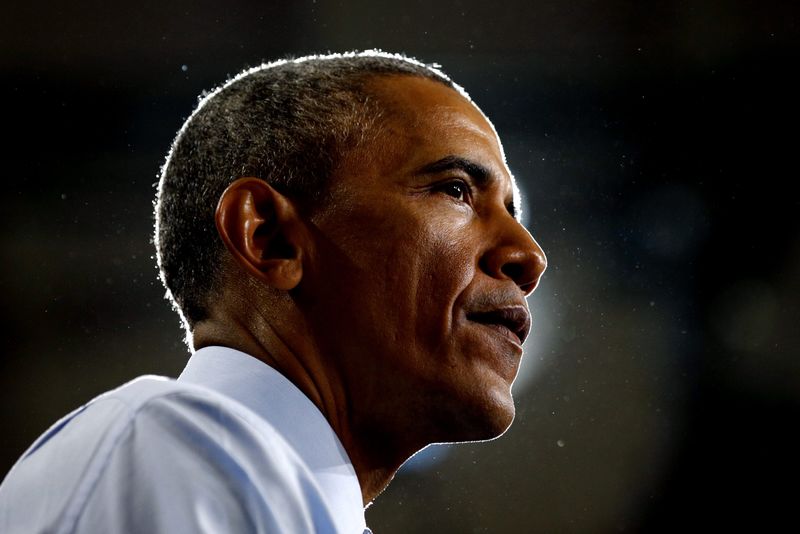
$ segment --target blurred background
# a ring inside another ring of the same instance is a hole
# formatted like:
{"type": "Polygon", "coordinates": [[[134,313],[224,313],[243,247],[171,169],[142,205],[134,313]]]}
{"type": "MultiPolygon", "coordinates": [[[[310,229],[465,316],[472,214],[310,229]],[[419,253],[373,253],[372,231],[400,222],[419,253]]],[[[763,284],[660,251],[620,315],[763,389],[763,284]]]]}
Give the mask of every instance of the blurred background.
{"type": "Polygon", "coordinates": [[[632,1],[399,2],[326,0],[132,3],[11,1],[0,20],[0,89],[4,129],[1,243],[0,475],[4,475],[31,441],[62,415],[104,391],[143,373],[177,376],[187,357],[179,322],[162,297],[151,246],[153,184],[174,134],[193,108],[198,95],[246,67],[289,55],[379,47],[438,63],[464,87],[495,122],[525,196],[525,222],[548,254],[550,269],[531,300],[535,325],[514,391],[519,413],[507,435],[493,443],[431,447],[410,461],[366,514],[377,534],[420,532],[673,532],[689,528],[786,527],[797,524],[800,379],[798,352],[800,307],[800,239],[797,196],[798,114],[799,9],[795,2],[711,1],[636,2],[632,1]]]}

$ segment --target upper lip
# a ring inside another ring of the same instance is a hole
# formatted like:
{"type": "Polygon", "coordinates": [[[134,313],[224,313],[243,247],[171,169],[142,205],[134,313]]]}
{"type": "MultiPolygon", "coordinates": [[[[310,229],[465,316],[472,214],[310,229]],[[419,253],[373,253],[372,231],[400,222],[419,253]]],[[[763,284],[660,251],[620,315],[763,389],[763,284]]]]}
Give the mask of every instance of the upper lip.
{"type": "Polygon", "coordinates": [[[519,338],[520,344],[524,342],[530,331],[531,323],[530,314],[526,306],[517,304],[483,310],[479,310],[467,312],[466,316],[469,320],[485,324],[495,324],[506,327],[519,338]]]}

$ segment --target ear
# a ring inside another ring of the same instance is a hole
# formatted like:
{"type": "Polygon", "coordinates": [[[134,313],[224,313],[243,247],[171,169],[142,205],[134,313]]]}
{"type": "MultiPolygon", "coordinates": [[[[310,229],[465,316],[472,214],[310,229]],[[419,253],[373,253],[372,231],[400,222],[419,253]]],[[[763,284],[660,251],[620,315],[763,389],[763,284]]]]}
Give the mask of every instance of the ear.
{"type": "Polygon", "coordinates": [[[302,264],[304,249],[302,223],[292,202],[261,179],[249,177],[236,180],[224,192],[220,198],[215,215],[216,227],[221,238],[236,261],[250,273],[268,285],[277,289],[290,290],[298,285],[303,275],[302,264]]]}

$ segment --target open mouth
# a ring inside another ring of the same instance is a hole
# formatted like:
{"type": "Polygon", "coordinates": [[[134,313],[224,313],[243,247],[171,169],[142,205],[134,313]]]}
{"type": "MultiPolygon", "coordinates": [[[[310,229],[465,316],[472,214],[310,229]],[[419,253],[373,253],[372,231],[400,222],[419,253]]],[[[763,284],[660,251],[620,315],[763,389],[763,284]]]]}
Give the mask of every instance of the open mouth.
{"type": "Polygon", "coordinates": [[[467,319],[493,328],[508,336],[521,345],[527,337],[530,330],[531,321],[530,316],[526,308],[522,306],[513,306],[488,311],[470,312],[466,314],[467,319]]]}

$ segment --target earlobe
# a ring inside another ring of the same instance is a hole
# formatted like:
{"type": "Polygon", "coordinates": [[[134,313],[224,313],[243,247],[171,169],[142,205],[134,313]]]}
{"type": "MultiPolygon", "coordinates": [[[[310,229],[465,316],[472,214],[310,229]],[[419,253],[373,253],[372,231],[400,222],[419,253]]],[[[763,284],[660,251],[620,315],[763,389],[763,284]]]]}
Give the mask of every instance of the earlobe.
{"type": "Polygon", "coordinates": [[[223,242],[236,261],[248,272],[272,287],[283,290],[290,290],[296,287],[302,278],[302,267],[303,247],[301,227],[302,223],[292,202],[261,179],[248,177],[236,180],[223,192],[218,203],[215,216],[217,230],[223,242]]]}

